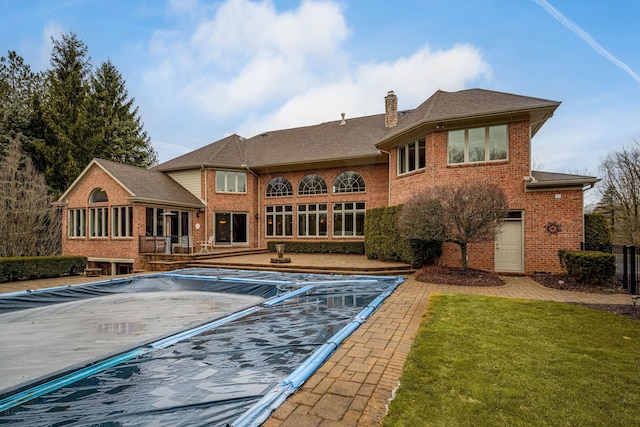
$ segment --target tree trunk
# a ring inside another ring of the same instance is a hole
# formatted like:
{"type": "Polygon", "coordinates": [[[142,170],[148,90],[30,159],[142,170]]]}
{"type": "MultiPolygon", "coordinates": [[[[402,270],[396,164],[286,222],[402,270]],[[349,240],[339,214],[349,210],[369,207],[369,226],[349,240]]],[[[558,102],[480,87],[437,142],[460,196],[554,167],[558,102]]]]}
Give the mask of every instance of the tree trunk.
{"type": "Polygon", "coordinates": [[[465,243],[460,243],[461,253],[461,262],[462,270],[466,270],[468,268],[467,261],[467,244],[465,243]]]}

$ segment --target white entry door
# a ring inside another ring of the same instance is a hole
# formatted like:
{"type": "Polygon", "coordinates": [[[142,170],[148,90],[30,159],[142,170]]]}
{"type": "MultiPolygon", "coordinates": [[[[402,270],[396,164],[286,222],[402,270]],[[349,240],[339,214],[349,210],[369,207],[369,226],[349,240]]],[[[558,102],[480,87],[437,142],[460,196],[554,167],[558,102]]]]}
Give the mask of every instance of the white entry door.
{"type": "Polygon", "coordinates": [[[506,220],[502,222],[502,231],[495,244],[495,271],[523,272],[523,248],[522,225],[522,220],[506,220]]]}

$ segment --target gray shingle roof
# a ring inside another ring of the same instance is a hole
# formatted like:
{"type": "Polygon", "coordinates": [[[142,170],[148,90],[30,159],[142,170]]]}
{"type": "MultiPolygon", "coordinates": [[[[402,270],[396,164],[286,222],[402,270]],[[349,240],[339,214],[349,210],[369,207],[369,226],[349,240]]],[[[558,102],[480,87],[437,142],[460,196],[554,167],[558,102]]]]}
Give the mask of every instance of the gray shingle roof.
{"type": "Polygon", "coordinates": [[[556,187],[580,187],[591,186],[601,180],[592,176],[561,173],[537,171],[531,171],[531,176],[533,180],[526,182],[526,188],[530,189],[556,187]]]}
{"type": "Polygon", "coordinates": [[[199,199],[164,173],[101,159],[95,159],[96,164],[97,163],[132,194],[131,200],[144,201],[152,201],[174,205],[198,207],[204,206],[199,199]]]}
{"type": "Polygon", "coordinates": [[[191,169],[195,167],[205,166],[210,167],[238,167],[242,164],[246,163],[245,156],[246,148],[245,139],[236,134],[234,134],[173,159],[156,166],[151,170],[160,171],[171,171],[185,169],[191,169]]]}
{"type": "Polygon", "coordinates": [[[197,168],[201,166],[238,168],[247,166],[255,169],[293,165],[302,166],[334,161],[345,161],[368,158],[375,162],[384,162],[388,159],[379,152],[377,147],[384,147],[384,142],[426,123],[510,113],[543,110],[545,115],[538,126],[542,125],[546,119],[560,103],[555,101],[479,89],[472,89],[456,92],[438,91],[414,110],[398,112],[398,125],[390,129],[384,127],[384,114],[346,119],[346,124],[342,125],[340,120],[309,126],[264,132],[246,140],[235,134],[154,167],[155,171],[166,171],[197,168]]]}
{"type": "Polygon", "coordinates": [[[545,117],[538,125],[533,124],[532,136],[550,115],[560,104],[560,102],[482,89],[470,89],[454,92],[448,92],[439,90],[414,110],[404,122],[399,124],[383,140],[378,142],[378,146],[391,139],[423,124],[444,122],[511,113],[541,110],[546,112],[545,117]]]}

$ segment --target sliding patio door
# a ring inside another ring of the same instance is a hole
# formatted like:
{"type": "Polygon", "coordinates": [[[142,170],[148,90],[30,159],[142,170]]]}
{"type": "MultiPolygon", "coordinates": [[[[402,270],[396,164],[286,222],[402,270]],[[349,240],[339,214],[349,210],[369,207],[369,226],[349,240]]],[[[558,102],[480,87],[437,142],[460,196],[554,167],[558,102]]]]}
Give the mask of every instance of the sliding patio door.
{"type": "Polygon", "coordinates": [[[248,242],[247,238],[248,232],[248,228],[247,213],[222,212],[214,212],[215,236],[215,245],[246,245],[248,242]]]}

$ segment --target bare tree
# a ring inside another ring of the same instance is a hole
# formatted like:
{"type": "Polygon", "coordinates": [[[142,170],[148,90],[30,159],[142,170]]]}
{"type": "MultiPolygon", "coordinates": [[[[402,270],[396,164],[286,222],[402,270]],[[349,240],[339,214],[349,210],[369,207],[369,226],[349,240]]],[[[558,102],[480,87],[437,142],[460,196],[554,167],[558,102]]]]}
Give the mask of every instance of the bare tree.
{"type": "Polygon", "coordinates": [[[602,175],[601,198],[599,209],[612,213],[612,221],[614,221],[614,238],[617,243],[639,245],[640,241],[640,140],[634,140],[632,145],[624,147],[618,151],[608,154],[602,162],[599,169],[602,175]]]}
{"type": "Polygon", "coordinates": [[[51,206],[52,202],[44,176],[35,169],[30,159],[24,156],[18,142],[15,140],[9,144],[5,157],[0,160],[0,257],[21,256],[55,255],[61,252],[61,215],[51,206]]]}
{"type": "Polygon", "coordinates": [[[461,263],[462,269],[467,269],[467,248],[468,244],[494,241],[500,232],[500,220],[505,214],[508,208],[506,196],[501,188],[488,181],[469,181],[461,183],[429,188],[418,194],[404,204],[399,217],[398,227],[403,236],[407,238],[423,240],[438,240],[458,244],[461,249],[461,263]]]}

